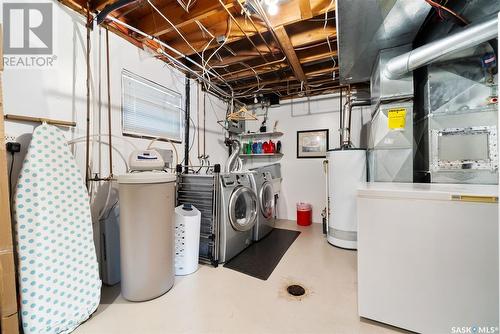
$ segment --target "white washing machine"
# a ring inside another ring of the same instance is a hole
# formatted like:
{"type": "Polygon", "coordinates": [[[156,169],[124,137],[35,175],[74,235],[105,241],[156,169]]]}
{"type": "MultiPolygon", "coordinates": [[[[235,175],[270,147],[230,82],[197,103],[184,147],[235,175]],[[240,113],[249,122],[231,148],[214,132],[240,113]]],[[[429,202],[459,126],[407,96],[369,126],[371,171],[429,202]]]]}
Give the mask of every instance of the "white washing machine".
{"type": "Polygon", "coordinates": [[[253,228],[257,220],[258,210],[258,202],[256,193],[252,184],[251,175],[248,173],[229,173],[220,175],[220,202],[220,232],[219,255],[219,262],[222,263],[226,262],[249,246],[252,241],[253,228]]]}
{"type": "Polygon", "coordinates": [[[253,179],[258,200],[258,211],[257,220],[253,230],[253,241],[259,241],[273,230],[275,223],[275,200],[273,182],[272,176],[270,172],[257,172],[252,174],[253,179]]]}

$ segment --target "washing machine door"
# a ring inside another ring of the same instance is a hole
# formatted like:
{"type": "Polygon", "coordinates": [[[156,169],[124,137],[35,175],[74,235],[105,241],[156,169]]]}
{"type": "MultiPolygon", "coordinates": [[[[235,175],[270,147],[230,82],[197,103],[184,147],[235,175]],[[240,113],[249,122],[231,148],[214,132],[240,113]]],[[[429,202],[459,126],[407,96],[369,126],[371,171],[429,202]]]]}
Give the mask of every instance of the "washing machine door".
{"type": "Polygon", "coordinates": [[[244,186],[239,186],[232,192],[229,202],[229,218],[231,226],[238,231],[248,231],[253,227],[256,221],[257,213],[257,197],[254,191],[248,187],[244,186]]]}
{"type": "Polygon", "coordinates": [[[272,218],[274,214],[275,205],[274,196],[274,190],[270,181],[265,181],[262,186],[259,193],[259,197],[260,209],[263,216],[267,219],[272,218]]]}

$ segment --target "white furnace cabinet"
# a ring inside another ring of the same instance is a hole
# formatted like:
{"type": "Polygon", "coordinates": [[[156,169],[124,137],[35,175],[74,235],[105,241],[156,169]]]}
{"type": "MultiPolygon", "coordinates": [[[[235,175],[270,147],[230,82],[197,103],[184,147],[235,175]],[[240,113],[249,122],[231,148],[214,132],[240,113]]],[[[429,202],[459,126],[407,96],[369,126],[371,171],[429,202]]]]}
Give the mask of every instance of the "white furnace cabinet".
{"type": "Polygon", "coordinates": [[[499,269],[498,190],[497,185],[374,183],[361,185],[358,191],[358,308],[360,316],[421,333],[453,333],[453,328],[466,327],[477,330],[496,329],[493,333],[498,333],[499,319],[499,269]]]}

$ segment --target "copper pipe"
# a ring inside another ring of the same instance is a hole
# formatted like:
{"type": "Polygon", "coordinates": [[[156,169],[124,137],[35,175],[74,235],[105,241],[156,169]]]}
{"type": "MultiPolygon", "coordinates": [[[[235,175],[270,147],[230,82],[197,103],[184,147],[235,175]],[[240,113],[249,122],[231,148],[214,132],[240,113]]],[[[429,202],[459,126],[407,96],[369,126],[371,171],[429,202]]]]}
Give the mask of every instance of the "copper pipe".
{"type": "Polygon", "coordinates": [[[112,149],[112,131],[111,108],[111,104],[110,81],[110,61],[109,38],[109,31],[110,30],[106,29],[106,51],[107,73],[107,93],[108,115],[108,124],[109,158],[109,177],[112,178],[113,176],[113,172],[112,149]]]}
{"type": "Polygon", "coordinates": [[[90,51],[91,31],[91,27],[92,17],[90,13],[90,4],[91,3],[87,2],[87,29],[86,52],[86,61],[87,69],[86,88],[87,109],[86,122],[86,150],[85,165],[86,175],[85,180],[87,189],[89,189],[90,171],[89,172],[90,156],[90,103],[91,105],[90,96],[90,79],[91,75],[90,64],[90,51]]]}
{"type": "Polygon", "coordinates": [[[467,20],[460,15],[448,8],[442,5],[431,0],[424,0],[433,7],[436,8],[440,9],[445,11],[460,21],[464,25],[468,25],[469,23],[467,20]]]}

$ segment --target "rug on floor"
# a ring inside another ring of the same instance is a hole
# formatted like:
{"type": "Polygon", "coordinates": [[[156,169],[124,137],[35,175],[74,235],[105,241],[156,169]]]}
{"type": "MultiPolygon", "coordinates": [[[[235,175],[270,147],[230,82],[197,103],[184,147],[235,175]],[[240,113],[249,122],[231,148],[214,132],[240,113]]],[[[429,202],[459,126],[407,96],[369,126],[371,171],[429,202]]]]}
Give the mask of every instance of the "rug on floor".
{"type": "Polygon", "coordinates": [[[295,231],[275,228],[270,234],[263,239],[251,245],[224,265],[226,267],[262,280],[267,280],[270,276],[288,249],[300,234],[300,231],[295,231]]]}

